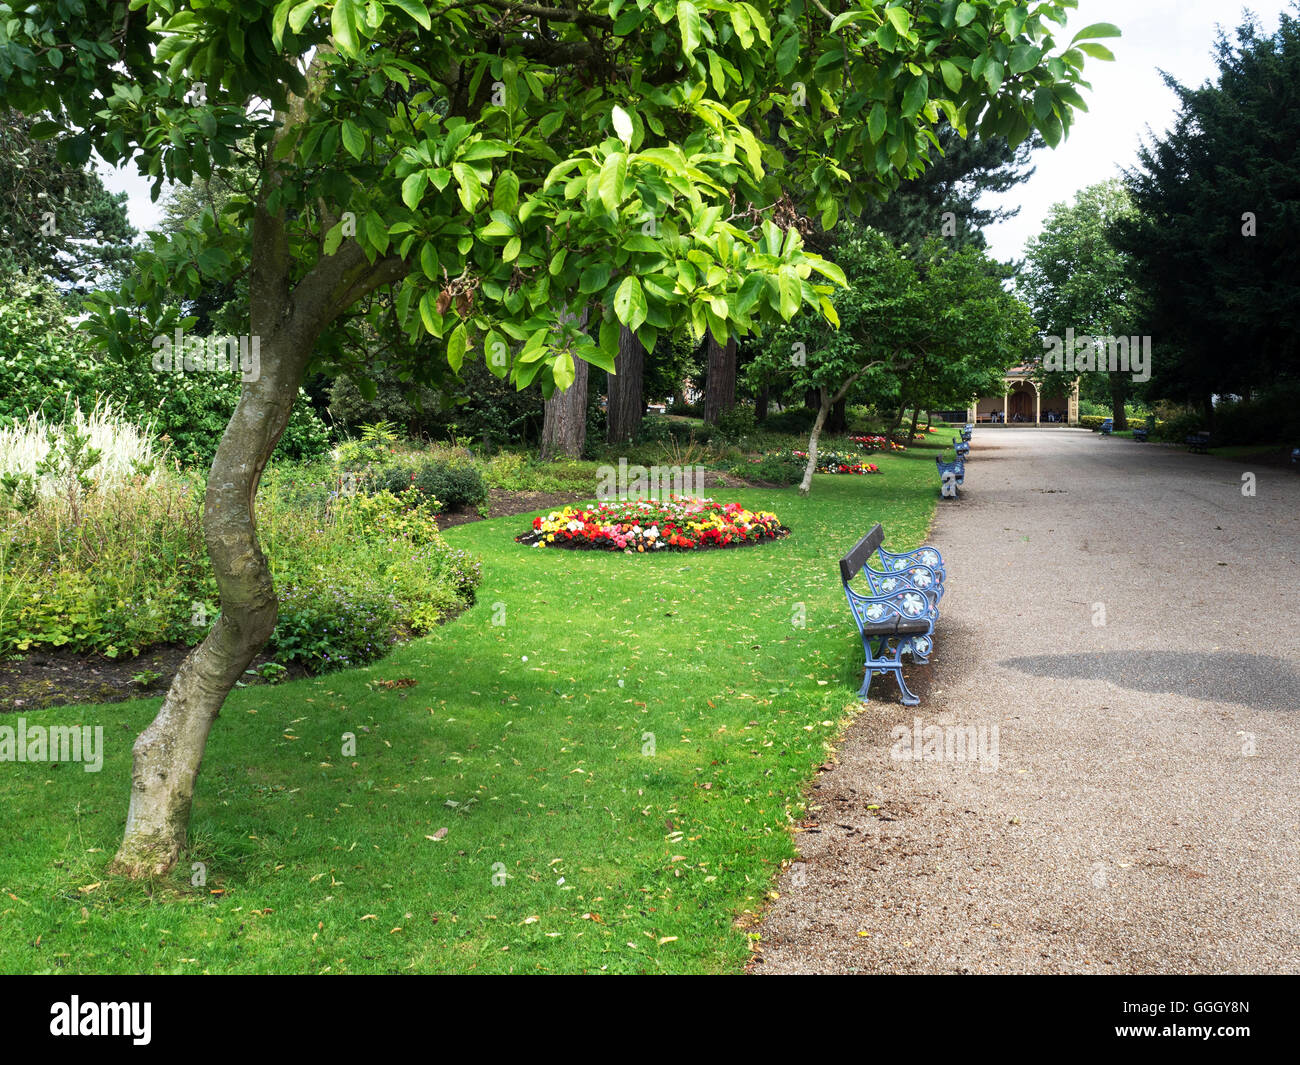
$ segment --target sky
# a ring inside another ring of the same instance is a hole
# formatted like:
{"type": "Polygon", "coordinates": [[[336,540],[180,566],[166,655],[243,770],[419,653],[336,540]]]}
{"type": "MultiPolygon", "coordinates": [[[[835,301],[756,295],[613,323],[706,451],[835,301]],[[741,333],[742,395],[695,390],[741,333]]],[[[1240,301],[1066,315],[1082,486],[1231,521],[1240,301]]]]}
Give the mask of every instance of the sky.
{"type": "MultiPolygon", "coordinates": [[[[1078,190],[1117,175],[1135,163],[1142,137],[1167,130],[1175,114],[1175,97],[1162,81],[1159,70],[1167,71],[1184,84],[1199,85],[1216,73],[1211,52],[1218,24],[1231,32],[1241,21],[1245,5],[1219,0],[1082,0],[1071,16],[1065,39],[1082,27],[1097,22],[1112,22],[1123,30],[1123,37],[1102,42],[1116,54],[1115,63],[1088,60],[1086,72],[1094,88],[1084,94],[1091,110],[1078,116],[1068,139],[1055,150],[1045,149],[1035,155],[1036,174],[1027,182],[1000,196],[988,197],[985,206],[1021,206],[1017,217],[986,230],[992,253],[1002,261],[1022,258],[1025,241],[1037,233],[1053,203],[1071,199],[1078,190]]],[[[149,201],[150,184],[130,171],[114,171],[101,164],[100,169],[110,190],[128,192],[131,223],[142,233],[159,222],[161,204],[149,201]]],[[[1289,0],[1255,0],[1247,6],[1258,15],[1265,32],[1275,32],[1281,12],[1293,8],[1289,0]]]]}
{"type": "Polygon", "coordinates": [[[1031,179],[1001,195],[987,197],[981,206],[1021,207],[1018,216],[984,231],[994,256],[1003,261],[1022,258],[1026,240],[1038,233],[1052,204],[1073,199],[1075,192],[1115,176],[1136,163],[1140,142],[1151,133],[1161,134],[1173,123],[1177,99],[1160,78],[1162,69],[1184,84],[1198,86],[1215,77],[1217,68],[1211,53],[1220,23],[1231,37],[1247,7],[1258,16],[1264,33],[1276,32],[1281,12],[1293,10],[1288,0],[1256,0],[1248,5],[1220,0],[1080,0],[1079,9],[1071,14],[1066,40],[1084,26],[1099,22],[1113,23],[1123,31],[1123,37],[1101,41],[1115,53],[1115,63],[1088,60],[1084,73],[1094,88],[1083,92],[1090,111],[1077,115],[1068,139],[1056,149],[1042,149],[1032,158],[1037,170],[1031,179]]]}

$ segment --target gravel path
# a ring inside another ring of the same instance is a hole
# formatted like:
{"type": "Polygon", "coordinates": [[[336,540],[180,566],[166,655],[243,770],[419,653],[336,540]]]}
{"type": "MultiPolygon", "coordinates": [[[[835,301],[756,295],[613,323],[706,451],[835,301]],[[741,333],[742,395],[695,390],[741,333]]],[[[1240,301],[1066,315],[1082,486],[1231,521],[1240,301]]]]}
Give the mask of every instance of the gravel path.
{"type": "Polygon", "coordinates": [[[1260,467],[1255,498],[1243,497],[1242,474],[1252,466],[1075,430],[977,430],[962,500],[940,505],[932,541],[943,552],[949,575],[932,667],[912,670],[922,705],[904,708],[891,681],[878,678],[831,771],[821,774],[811,794],[811,818],[797,835],[802,858],[784,874],[766,920],[754,972],[1099,973],[1300,972],[1300,476],[1290,470],[1260,467]],[[981,762],[891,758],[895,726],[912,727],[917,716],[924,726],[983,726],[998,745],[981,762]]]}

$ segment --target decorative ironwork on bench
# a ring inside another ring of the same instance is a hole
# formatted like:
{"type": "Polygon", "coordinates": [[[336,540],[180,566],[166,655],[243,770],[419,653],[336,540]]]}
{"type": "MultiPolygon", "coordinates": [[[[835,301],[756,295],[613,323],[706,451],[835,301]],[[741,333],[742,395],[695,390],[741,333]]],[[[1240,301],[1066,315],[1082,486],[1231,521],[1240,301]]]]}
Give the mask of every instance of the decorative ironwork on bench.
{"type": "Polygon", "coordinates": [[[859,697],[866,700],[874,673],[892,674],[898,685],[903,704],[913,706],[921,701],[907,686],[902,673],[902,657],[906,654],[917,664],[926,664],[933,647],[934,626],[938,619],[938,604],[943,595],[946,572],[940,552],[928,545],[909,552],[891,552],[883,549],[883,528],[877,523],[839,563],[843,587],[864,646],[865,674],[859,697]],[[867,582],[865,591],[852,587],[853,578],[860,576],[867,582]]]}

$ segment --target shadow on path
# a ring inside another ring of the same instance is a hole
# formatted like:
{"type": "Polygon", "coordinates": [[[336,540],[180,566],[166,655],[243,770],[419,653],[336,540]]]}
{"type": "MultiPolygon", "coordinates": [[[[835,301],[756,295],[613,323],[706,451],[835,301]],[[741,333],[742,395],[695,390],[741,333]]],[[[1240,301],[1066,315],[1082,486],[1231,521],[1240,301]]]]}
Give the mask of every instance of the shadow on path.
{"type": "Polygon", "coordinates": [[[1161,694],[1169,693],[1263,710],[1288,711],[1300,710],[1300,676],[1290,661],[1262,655],[1233,652],[1104,651],[1092,653],[1029,656],[1004,660],[998,664],[1034,676],[1061,679],[1104,680],[1122,688],[1161,694]]]}

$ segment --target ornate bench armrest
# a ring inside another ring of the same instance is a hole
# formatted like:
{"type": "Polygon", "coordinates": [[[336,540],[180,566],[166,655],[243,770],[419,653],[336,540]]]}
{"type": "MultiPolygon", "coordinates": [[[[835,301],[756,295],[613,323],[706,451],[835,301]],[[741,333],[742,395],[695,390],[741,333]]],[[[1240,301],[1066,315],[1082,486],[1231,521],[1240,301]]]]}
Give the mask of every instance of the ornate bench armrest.
{"type": "Polygon", "coordinates": [[[883,571],[866,566],[861,571],[866,577],[869,587],[874,595],[895,595],[904,590],[917,590],[928,596],[936,606],[943,595],[944,574],[936,568],[917,562],[911,562],[901,568],[893,568],[883,571]]]}
{"type": "Polygon", "coordinates": [[[934,622],[938,620],[938,612],[934,601],[923,591],[909,586],[890,595],[864,595],[845,584],[844,590],[859,625],[889,621],[896,618],[905,621],[920,621],[928,623],[929,633],[933,631],[934,622]]]}
{"type": "Polygon", "coordinates": [[[942,578],[947,572],[940,552],[932,547],[924,545],[919,548],[904,552],[892,552],[880,547],[877,552],[886,568],[890,570],[906,569],[918,563],[932,569],[942,578]]]}

